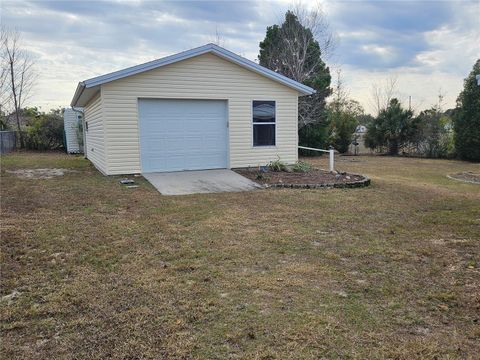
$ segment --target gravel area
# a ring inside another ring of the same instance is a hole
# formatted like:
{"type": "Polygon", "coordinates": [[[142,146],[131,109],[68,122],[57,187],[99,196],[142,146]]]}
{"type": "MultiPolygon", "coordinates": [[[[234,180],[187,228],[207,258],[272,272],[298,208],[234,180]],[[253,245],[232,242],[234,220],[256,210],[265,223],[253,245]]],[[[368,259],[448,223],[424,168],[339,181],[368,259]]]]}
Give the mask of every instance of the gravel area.
{"type": "Polygon", "coordinates": [[[448,175],[449,178],[461,181],[480,184],[480,174],[472,173],[474,172],[459,172],[461,173],[452,174],[448,175]]]}

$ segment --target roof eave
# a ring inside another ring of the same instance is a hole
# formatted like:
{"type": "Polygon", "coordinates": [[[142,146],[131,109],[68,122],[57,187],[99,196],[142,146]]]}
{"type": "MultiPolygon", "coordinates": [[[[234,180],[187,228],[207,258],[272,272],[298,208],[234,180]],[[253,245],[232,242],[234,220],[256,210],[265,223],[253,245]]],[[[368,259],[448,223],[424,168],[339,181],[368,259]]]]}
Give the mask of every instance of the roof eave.
{"type": "Polygon", "coordinates": [[[76,89],[75,93],[70,105],[73,107],[77,106],[77,103],[85,88],[85,83],[83,82],[79,82],[76,89]]]}
{"type": "MultiPolygon", "coordinates": [[[[80,84],[85,88],[89,88],[126,77],[184,60],[210,52],[216,55],[254,72],[281,83],[286,86],[294,89],[303,95],[310,95],[315,93],[315,90],[303,84],[275,72],[214,44],[207,44],[200,47],[192,49],[160,59],[145,63],[86,80],[80,84]]],[[[75,104],[81,94],[78,97],[74,96],[75,104]]]]}

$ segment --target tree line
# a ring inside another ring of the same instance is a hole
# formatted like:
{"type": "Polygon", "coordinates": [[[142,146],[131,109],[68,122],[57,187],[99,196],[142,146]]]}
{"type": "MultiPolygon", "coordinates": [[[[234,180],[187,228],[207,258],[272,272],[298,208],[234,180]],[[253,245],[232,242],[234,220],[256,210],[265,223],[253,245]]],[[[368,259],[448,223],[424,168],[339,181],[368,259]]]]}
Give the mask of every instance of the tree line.
{"type": "MultiPolygon", "coordinates": [[[[458,97],[456,108],[442,111],[441,103],[416,115],[411,109],[407,109],[393,96],[396,82],[393,78],[382,88],[374,86],[372,90],[377,116],[367,115],[359,103],[349,97],[341,78],[341,72],[337,71],[333,85],[331,72],[325,61],[332,55],[335,47],[335,40],[331,33],[325,16],[320,8],[309,10],[300,5],[286,12],[284,20],[267,28],[265,38],[260,44],[258,60],[261,65],[311,87],[317,90],[313,95],[299,97],[298,120],[299,145],[325,149],[330,146],[345,154],[356,139],[354,133],[358,125],[364,125],[367,129],[364,139],[365,146],[375,151],[392,155],[406,154],[430,157],[457,157],[468,160],[480,161],[480,89],[475,78],[480,72],[480,59],[476,61],[472,71],[464,81],[464,88],[458,97]]],[[[31,92],[37,76],[32,59],[22,46],[19,33],[2,27],[0,35],[0,129],[16,128],[21,147],[33,149],[59,149],[63,143],[63,123],[61,110],[55,109],[45,114],[36,108],[25,108],[25,104],[31,92]]],[[[318,155],[308,150],[301,150],[303,155],[318,155]]]]}
{"type": "MultiPolygon", "coordinates": [[[[472,71],[464,81],[464,89],[458,97],[456,108],[443,111],[441,105],[441,96],[438,104],[415,115],[411,108],[405,108],[398,99],[394,97],[395,80],[391,80],[383,90],[375,86],[372,91],[377,111],[376,117],[366,114],[358,102],[349,98],[338,72],[336,82],[332,89],[332,77],[329,68],[323,60],[330,56],[334,46],[334,39],[329,30],[326,19],[320,8],[308,10],[299,6],[286,12],[284,20],[267,28],[265,39],[260,43],[259,64],[315,89],[317,93],[299,98],[298,116],[299,144],[304,146],[324,149],[332,146],[341,153],[346,153],[355,138],[354,133],[358,125],[364,125],[367,129],[364,139],[365,146],[375,151],[392,155],[405,154],[438,158],[450,158],[457,157],[467,160],[480,161],[480,87],[477,83],[475,76],[480,74],[480,59],[476,61],[472,71]]],[[[300,150],[303,155],[313,155],[315,152],[300,150]]]]}
{"type": "Polygon", "coordinates": [[[20,148],[36,150],[54,150],[63,148],[64,144],[63,135],[63,109],[53,109],[48,112],[44,112],[35,107],[25,107],[37,78],[37,74],[34,68],[34,61],[22,45],[21,38],[18,31],[0,27],[0,130],[15,129],[20,148]]]}

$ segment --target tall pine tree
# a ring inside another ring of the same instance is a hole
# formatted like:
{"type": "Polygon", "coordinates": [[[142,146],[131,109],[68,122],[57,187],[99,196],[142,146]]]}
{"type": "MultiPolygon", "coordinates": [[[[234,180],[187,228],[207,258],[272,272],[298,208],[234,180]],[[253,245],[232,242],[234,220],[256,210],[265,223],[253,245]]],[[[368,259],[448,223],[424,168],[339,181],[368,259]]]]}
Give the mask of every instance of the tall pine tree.
{"type": "Polygon", "coordinates": [[[480,161],[480,86],[477,82],[476,75],[480,75],[480,59],[478,59],[474,65],[471,72],[464,82],[464,89],[457,99],[457,106],[454,117],[455,145],[456,151],[459,157],[466,160],[480,161]]]}
{"type": "Polygon", "coordinates": [[[326,140],[327,134],[324,130],[327,124],[325,111],[326,99],[331,93],[330,84],[331,78],[329,69],[321,58],[321,49],[311,30],[303,25],[295,13],[288,11],[285,16],[285,21],[280,25],[274,25],[267,28],[266,37],[260,44],[260,53],[258,58],[261,65],[315,89],[316,94],[299,97],[299,119],[300,141],[303,145],[320,146],[326,140]]]}

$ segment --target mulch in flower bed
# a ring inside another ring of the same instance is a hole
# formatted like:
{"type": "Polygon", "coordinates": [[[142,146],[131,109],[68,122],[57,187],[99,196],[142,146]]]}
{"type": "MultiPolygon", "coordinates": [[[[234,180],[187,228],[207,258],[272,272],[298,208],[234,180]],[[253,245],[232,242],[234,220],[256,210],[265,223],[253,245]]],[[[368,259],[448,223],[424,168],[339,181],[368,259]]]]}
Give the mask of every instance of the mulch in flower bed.
{"type": "Polygon", "coordinates": [[[306,173],[281,171],[276,172],[272,171],[262,172],[255,168],[251,168],[247,169],[237,169],[236,172],[260,184],[270,187],[282,187],[305,188],[330,187],[354,187],[369,186],[370,180],[366,177],[361,175],[355,174],[342,173],[334,174],[327,171],[316,169],[306,173]]]}
{"type": "Polygon", "coordinates": [[[480,174],[478,174],[471,172],[462,172],[454,174],[448,175],[449,178],[461,181],[480,184],[480,174]]]}

